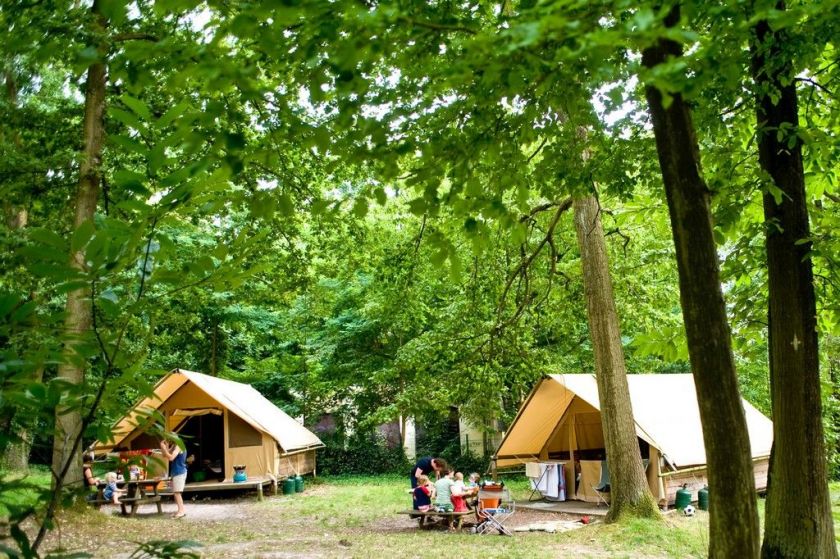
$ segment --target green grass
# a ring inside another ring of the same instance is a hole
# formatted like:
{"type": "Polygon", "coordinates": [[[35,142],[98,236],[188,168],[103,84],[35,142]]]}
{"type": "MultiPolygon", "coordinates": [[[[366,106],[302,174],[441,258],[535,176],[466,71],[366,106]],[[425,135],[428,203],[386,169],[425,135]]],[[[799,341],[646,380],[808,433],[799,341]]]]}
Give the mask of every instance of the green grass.
{"type": "Polygon", "coordinates": [[[0,472],[0,518],[6,518],[10,513],[10,509],[36,506],[39,500],[45,499],[50,487],[51,479],[48,467],[33,466],[27,475],[11,472],[0,472]]]}
{"type": "MultiPolygon", "coordinates": [[[[708,514],[701,512],[691,519],[672,513],[659,520],[634,520],[612,525],[599,523],[565,533],[552,534],[541,532],[518,533],[512,538],[451,533],[446,530],[418,530],[414,522],[395,513],[410,507],[407,479],[403,476],[347,476],[306,480],[306,491],[301,494],[271,497],[260,503],[252,497],[233,501],[217,500],[198,506],[188,501],[186,521],[174,522],[166,516],[147,515],[132,519],[95,511],[83,505],[63,512],[61,544],[68,551],[93,551],[95,556],[118,549],[134,549],[135,543],[152,539],[191,540],[201,543],[206,557],[257,556],[282,550],[289,556],[314,557],[400,557],[455,556],[493,558],[545,558],[571,555],[578,559],[591,557],[662,558],[706,558],[708,546],[708,514]]],[[[524,478],[511,478],[505,481],[517,499],[526,499],[530,492],[524,478]]],[[[835,522],[840,527],[840,482],[831,485],[835,522]]],[[[57,547],[59,540],[55,533],[45,551],[57,547]]],[[[33,478],[49,483],[46,472],[38,472],[33,478]]],[[[21,499],[31,498],[32,494],[24,492],[17,495],[21,499]]],[[[537,516],[528,518],[528,523],[540,520],[537,516]]]]}

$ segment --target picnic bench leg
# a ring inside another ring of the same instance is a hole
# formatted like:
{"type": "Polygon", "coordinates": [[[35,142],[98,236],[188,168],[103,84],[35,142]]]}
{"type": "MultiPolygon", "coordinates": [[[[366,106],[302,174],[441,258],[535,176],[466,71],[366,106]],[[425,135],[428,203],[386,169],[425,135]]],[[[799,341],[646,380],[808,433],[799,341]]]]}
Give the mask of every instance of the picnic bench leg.
{"type": "Polygon", "coordinates": [[[457,524],[457,530],[460,531],[462,530],[463,516],[464,515],[462,515],[458,517],[457,524]]]}
{"type": "Polygon", "coordinates": [[[123,516],[127,515],[126,507],[125,504],[121,503],[120,502],[121,513],[123,516]]]}
{"type": "Polygon", "coordinates": [[[133,517],[135,516],[136,512],[139,507],[139,503],[135,502],[133,503],[132,503],[130,516],[133,517]]]}
{"type": "Polygon", "coordinates": [[[159,499],[156,503],[157,513],[159,514],[163,514],[161,501],[159,499]]]}

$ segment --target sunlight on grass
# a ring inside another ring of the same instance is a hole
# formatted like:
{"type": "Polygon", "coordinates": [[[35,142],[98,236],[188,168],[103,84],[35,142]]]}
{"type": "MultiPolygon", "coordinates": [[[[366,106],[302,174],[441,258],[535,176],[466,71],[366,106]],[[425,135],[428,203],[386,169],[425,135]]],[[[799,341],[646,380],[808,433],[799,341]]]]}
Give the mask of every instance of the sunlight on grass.
{"type": "Polygon", "coordinates": [[[51,479],[49,471],[46,467],[33,466],[28,474],[23,476],[19,474],[4,472],[0,474],[0,518],[9,516],[9,507],[30,507],[35,505],[38,500],[44,497],[44,492],[49,490],[51,479]]]}
{"type": "MultiPolygon", "coordinates": [[[[577,559],[604,557],[688,559],[706,557],[708,552],[708,514],[702,511],[689,518],[676,513],[667,514],[660,520],[632,520],[610,526],[600,522],[564,533],[518,532],[511,538],[494,535],[480,536],[469,533],[453,533],[442,527],[420,531],[416,522],[396,513],[411,507],[407,476],[349,476],[308,479],[304,493],[267,497],[262,503],[250,495],[235,499],[187,502],[187,520],[174,522],[149,510],[140,518],[124,518],[106,508],[96,511],[82,504],[62,513],[63,543],[69,551],[93,551],[95,557],[102,550],[121,548],[151,539],[194,540],[204,545],[202,552],[206,558],[269,555],[279,549],[290,556],[313,557],[357,557],[454,556],[492,558],[547,558],[571,556],[577,559]]],[[[519,500],[527,499],[530,492],[525,479],[512,477],[505,481],[519,500]]],[[[831,485],[835,520],[840,516],[840,483],[831,485]]],[[[518,511],[511,519],[513,525],[526,513],[518,511]]],[[[531,517],[527,522],[540,521],[531,517]]]]}

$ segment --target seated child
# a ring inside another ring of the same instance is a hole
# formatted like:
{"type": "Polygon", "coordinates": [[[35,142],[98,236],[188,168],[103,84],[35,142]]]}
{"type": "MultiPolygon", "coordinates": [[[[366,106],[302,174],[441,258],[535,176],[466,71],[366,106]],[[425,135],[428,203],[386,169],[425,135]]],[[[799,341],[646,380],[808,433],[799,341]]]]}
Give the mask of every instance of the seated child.
{"type": "Polygon", "coordinates": [[[469,479],[466,485],[465,494],[465,500],[468,508],[475,508],[477,501],[477,497],[480,487],[479,485],[481,477],[477,472],[470,473],[469,479]]]}
{"type": "Polygon", "coordinates": [[[465,501],[466,489],[463,473],[457,471],[454,475],[454,481],[451,487],[451,501],[454,508],[454,512],[467,512],[467,506],[465,501]]]}
{"type": "Polygon", "coordinates": [[[418,486],[413,491],[413,509],[426,512],[432,508],[431,500],[434,491],[434,487],[430,482],[429,478],[425,475],[422,475],[417,478],[418,482],[418,486]]]}
{"type": "Polygon", "coordinates": [[[117,474],[114,472],[108,472],[105,477],[106,486],[103,491],[103,496],[105,500],[110,501],[114,504],[119,504],[118,496],[125,492],[117,488],[117,474]]]}
{"type": "Polygon", "coordinates": [[[480,473],[474,472],[470,474],[468,484],[467,482],[467,487],[477,492],[479,486],[480,478],[481,478],[480,473]]]}
{"type": "Polygon", "coordinates": [[[454,483],[453,478],[454,472],[450,469],[445,471],[444,475],[435,483],[435,489],[436,495],[434,503],[435,505],[435,510],[439,512],[451,512],[454,508],[451,499],[452,494],[451,489],[454,483]]]}

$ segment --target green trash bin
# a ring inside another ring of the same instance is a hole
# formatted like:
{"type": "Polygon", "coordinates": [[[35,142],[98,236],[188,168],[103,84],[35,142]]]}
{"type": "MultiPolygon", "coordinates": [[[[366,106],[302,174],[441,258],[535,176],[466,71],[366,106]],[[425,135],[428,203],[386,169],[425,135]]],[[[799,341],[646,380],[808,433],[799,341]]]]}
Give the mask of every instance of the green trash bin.
{"type": "Polygon", "coordinates": [[[709,490],[707,486],[704,486],[698,493],[698,507],[700,510],[707,511],[709,510],[709,490]]]}
{"type": "Polygon", "coordinates": [[[304,480],[302,476],[299,475],[294,478],[295,486],[295,491],[299,493],[303,492],[304,490],[304,480]]]}
{"type": "Polygon", "coordinates": [[[294,478],[289,477],[284,480],[283,485],[283,494],[286,495],[294,494],[296,490],[296,484],[294,478]]]}
{"type": "Polygon", "coordinates": [[[677,490],[676,494],[675,503],[675,508],[680,510],[684,509],[690,504],[692,500],[692,496],[691,491],[687,489],[687,484],[684,484],[682,488],[677,490]]]}

